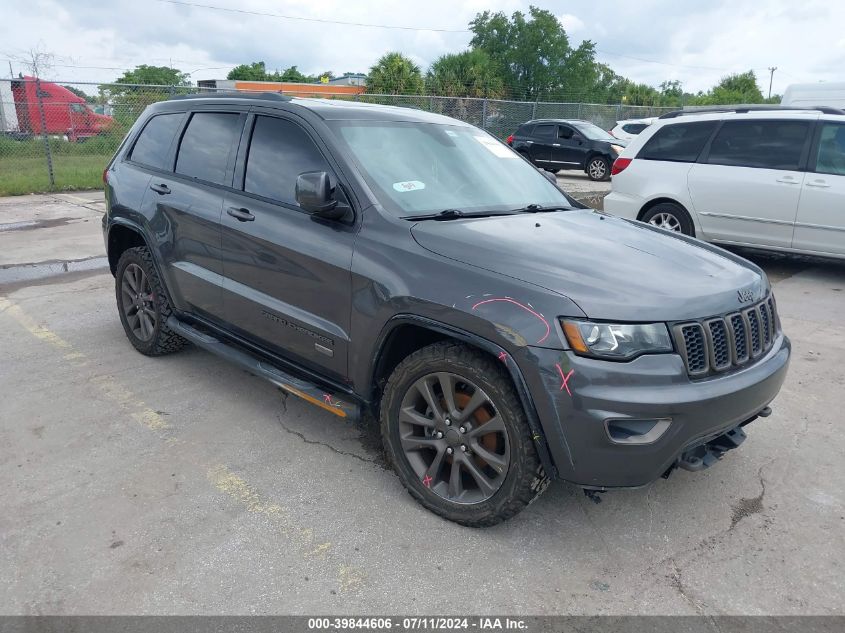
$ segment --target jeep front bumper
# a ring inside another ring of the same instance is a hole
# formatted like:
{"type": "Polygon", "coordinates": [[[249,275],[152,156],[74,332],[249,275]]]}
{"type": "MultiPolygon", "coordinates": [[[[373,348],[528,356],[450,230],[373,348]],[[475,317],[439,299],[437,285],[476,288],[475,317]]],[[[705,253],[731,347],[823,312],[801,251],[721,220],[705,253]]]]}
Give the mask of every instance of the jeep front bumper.
{"type": "Polygon", "coordinates": [[[678,465],[694,469],[694,450],[759,416],[776,396],[786,377],[791,348],[788,338],[780,333],[768,353],[753,364],[724,374],[696,380],[688,378],[682,359],[676,354],[645,355],[629,362],[613,362],[580,357],[570,351],[530,348],[531,362],[523,368],[559,478],[593,488],[639,486],[651,482],[678,465]]]}

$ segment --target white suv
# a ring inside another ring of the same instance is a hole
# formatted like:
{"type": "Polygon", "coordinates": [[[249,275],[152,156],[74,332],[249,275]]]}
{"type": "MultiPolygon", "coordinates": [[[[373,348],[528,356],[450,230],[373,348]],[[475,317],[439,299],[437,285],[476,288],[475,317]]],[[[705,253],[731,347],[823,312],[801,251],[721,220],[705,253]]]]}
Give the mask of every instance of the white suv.
{"type": "Polygon", "coordinates": [[[633,119],[617,121],[616,126],[610,130],[610,134],[618,139],[627,140],[632,140],[650,125],[656,121],[658,117],[651,117],[642,119],[633,119]]]}
{"type": "Polygon", "coordinates": [[[612,167],[612,192],[604,199],[604,209],[609,213],[719,243],[845,258],[845,112],[830,108],[798,110],[749,107],[705,112],[676,112],[665,115],[629,143],[612,167]]]}

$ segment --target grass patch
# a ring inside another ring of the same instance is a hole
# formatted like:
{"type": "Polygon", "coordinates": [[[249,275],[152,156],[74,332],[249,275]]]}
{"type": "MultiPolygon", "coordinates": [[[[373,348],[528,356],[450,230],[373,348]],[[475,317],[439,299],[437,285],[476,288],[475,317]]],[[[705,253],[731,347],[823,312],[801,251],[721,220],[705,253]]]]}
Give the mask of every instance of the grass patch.
{"type": "MultiPolygon", "coordinates": [[[[49,140],[53,164],[55,183],[52,191],[63,191],[102,188],[102,172],[122,140],[124,133],[122,129],[77,143],[72,143],[53,136],[49,140]]],[[[43,138],[30,138],[18,141],[0,135],[0,196],[15,195],[51,191],[43,138]]]]}
{"type": "MultiPolygon", "coordinates": [[[[50,186],[46,160],[43,154],[37,157],[25,156],[0,156],[0,196],[17,195],[50,191],[50,186]]],[[[102,172],[112,155],[106,154],[78,155],[53,155],[55,186],[52,191],[64,191],[102,188],[102,172]]]]}

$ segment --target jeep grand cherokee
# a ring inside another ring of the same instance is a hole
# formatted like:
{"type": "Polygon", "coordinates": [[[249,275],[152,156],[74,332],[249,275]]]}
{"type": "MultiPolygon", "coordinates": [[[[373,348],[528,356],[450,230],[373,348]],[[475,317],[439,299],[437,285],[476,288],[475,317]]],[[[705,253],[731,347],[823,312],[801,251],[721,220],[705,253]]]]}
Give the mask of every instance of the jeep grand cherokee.
{"type": "Polygon", "coordinates": [[[592,490],[643,485],[678,467],[703,469],[745,438],[741,426],[767,413],[786,375],[790,350],[765,273],[746,260],[688,237],[581,208],[517,153],[485,132],[454,119],[410,109],[257,94],[175,99],[150,106],[135,124],[105,172],[107,210],[103,225],[120,319],[130,343],[141,353],[153,356],[175,351],[188,341],[227,358],[330,413],[348,419],[370,412],[379,418],[386,452],[404,486],[421,504],[444,517],[471,526],[488,526],[518,513],[556,477],[592,490]]]}

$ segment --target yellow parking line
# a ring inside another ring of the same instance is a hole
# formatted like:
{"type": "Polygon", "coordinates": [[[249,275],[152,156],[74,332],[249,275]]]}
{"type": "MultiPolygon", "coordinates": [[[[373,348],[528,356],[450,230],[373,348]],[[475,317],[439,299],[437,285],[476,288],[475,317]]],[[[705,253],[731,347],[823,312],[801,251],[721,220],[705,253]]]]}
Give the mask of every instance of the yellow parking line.
{"type": "MultiPolygon", "coordinates": [[[[263,515],[272,521],[283,535],[300,548],[303,558],[326,559],[333,545],[329,541],[315,544],[314,529],[298,524],[289,510],[262,497],[259,492],[241,477],[233,473],[225,464],[209,467],[205,465],[207,478],[215,488],[246,508],[250,512],[263,515]]],[[[183,441],[173,436],[173,430],[159,413],[150,408],[131,391],[110,375],[99,375],[89,379],[90,383],[98,388],[105,398],[127,412],[132,419],[158,434],[170,446],[183,441]]],[[[88,357],[58,335],[26,314],[18,305],[0,295],[0,314],[7,314],[35,338],[52,346],[63,353],[63,358],[80,368],[88,365],[88,357]]],[[[353,567],[342,564],[337,568],[337,579],[340,593],[348,593],[358,590],[364,583],[365,573],[353,567]]],[[[197,466],[201,465],[189,459],[184,452],[179,456],[197,466]]]]}

